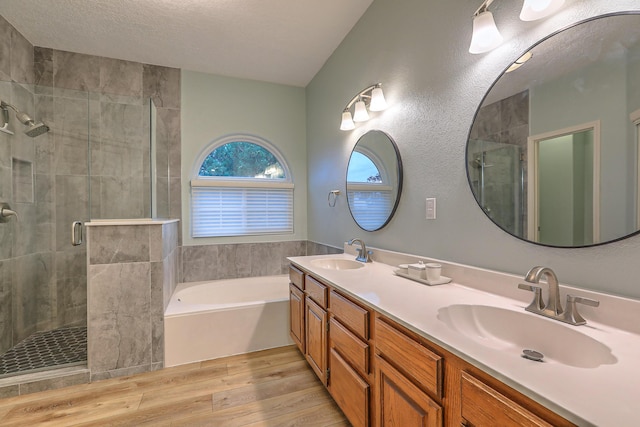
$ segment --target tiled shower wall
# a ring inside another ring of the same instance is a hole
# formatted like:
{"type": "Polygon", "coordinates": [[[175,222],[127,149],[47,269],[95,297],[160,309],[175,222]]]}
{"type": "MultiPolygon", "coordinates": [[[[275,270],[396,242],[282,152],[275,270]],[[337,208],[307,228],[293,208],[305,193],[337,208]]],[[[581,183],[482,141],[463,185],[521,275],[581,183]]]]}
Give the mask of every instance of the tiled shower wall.
{"type": "Polygon", "coordinates": [[[69,245],[71,221],[93,218],[140,217],[149,216],[149,97],[156,105],[158,147],[156,159],[162,180],[158,187],[162,192],[158,198],[165,215],[180,218],[180,70],[106,58],[35,47],[0,16],[0,97],[50,125],[52,131],[36,138],[28,138],[11,112],[10,124],[16,135],[0,134],[0,201],[8,202],[20,215],[20,220],[0,224],[0,353],[33,332],[68,325],[85,325],[87,314],[87,292],[86,247],[69,245]]]}
{"type": "MultiPolygon", "coordinates": [[[[9,203],[19,216],[5,223],[0,223],[0,353],[38,329],[45,329],[58,320],[57,300],[59,296],[56,289],[55,274],[56,264],[51,219],[48,215],[54,207],[51,197],[52,181],[51,176],[46,170],[46,162],[40,161],[37,155],[39,148],[48,146],[52,139],[50,135],[42,135],[38,141],[23,134],[12,111],[10,117],[10,127],[16,134],[0,133],[0,201],[9,203]]],[[[33,65],[33,47],[23,36],[0,17],[0,99],[8,103],[18,105],[30,114],[34,114],[33,65]]]]}
{"type": "Polygon", "coordinates": [[[92,381],[158,369],[164,367],[164,311],[177,284],[179,275],[178,221],[164,223],[141,225],[101,225],[88,227],[88,287],[89,291],[88,346],[88,365],[92,381]]]}
{"type": "MultiPolygon", "coordinates": [[[[35,76],[36,84],[53,90],[54,95],[63,89],[87,92],[90,100],[89,106],[91,189],[91,219],[151,218],[150,203],[149,124],[150,120],[149,99],[155,103],[157,124],[156,133],[157,149],[156,154],[157,172],[160,179],[158,195],[161,217],[180,218],[180,70],[176,69],[82,54],[35,47],[35,76]]],[[[78,146],[71,164],[80,164],[87,151],[78,146]]]]}

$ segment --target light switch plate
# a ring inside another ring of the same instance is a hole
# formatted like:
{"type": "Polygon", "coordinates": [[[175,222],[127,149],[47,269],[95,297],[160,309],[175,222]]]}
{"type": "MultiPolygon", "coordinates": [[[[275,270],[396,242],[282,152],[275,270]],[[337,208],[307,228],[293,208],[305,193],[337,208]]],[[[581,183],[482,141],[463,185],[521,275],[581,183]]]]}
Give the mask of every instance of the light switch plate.
{"type": "Polygon", "coordinates": [[[426,198],[426,219],[436,219],[436,198],[426,198]]]}

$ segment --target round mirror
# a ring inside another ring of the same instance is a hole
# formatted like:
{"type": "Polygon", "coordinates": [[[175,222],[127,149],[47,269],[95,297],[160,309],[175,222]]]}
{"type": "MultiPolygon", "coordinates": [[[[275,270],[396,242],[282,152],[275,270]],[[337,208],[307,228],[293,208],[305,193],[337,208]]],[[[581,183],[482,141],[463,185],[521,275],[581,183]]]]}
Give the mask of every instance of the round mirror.
{"type": "Polygon", "coordinates": [[[505,71],[490,89],[476,113],[466,148],[467,175],[471,189],[481,209],[499,227],[518,238],[542,245],[558,247],[583,247],[611,242],[637,233],[640,227],[638,155],[640,140],[640,14],[629,13],[601,16],[578,24],[550,36],[535,45],[505,71]]]}
{"type": "Polygon", "coordinates": [[[402,186],[402,164],[398,149],[392,138],[383,131],[374,130],[366,133],[360,137],[351,154],[347,169],[347,181],[346,185],[348,205],[353,218],[360,228],[366,231],[375,231],[381,229],[389,222],[396,210],[400,197],[402,186]]]}

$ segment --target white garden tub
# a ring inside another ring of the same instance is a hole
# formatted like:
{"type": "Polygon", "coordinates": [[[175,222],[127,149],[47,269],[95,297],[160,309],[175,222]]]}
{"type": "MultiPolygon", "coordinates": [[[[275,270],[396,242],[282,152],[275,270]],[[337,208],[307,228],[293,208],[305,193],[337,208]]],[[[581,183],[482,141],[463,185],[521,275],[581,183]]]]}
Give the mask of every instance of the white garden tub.
{"type": "Polygon", "coordinates": [[[293,343],[289,336],[289,275],[244,278],[179,284],[172,296],[164,315],[165,331],[165,366],[173,366],[221,357],[288,345],[293,343]]]}

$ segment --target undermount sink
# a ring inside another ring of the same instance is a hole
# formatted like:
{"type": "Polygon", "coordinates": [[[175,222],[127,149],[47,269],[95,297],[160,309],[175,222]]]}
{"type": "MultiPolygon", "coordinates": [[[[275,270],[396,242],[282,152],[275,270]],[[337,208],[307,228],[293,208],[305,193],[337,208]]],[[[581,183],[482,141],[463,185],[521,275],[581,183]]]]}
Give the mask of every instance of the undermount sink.
{"type": "Polygon", "coordinates": [[[552,362],[580,368],[594,368],[604,364],[615,364],[617,360],[610,348],[593,338],[579,331],[579,327],[569,326],[556,321],[522,311],[520,312],[496,307],[480,305],[466,305],[460,304],[441,308],[438,312],[438,319],[450,328],[483,346],[520,356],[525,349],[534,350],[543,354],[545,362],[552,362]]]}
{"type": "Polygon", "coordinates": [[[311,263],[313,266],[326,269],[337,270],[345,270],[358,269],[364,267],[365,264],[357,261],[345,259],[337,258],[327,258],[321,259],[312,260],[311,263]]]}

